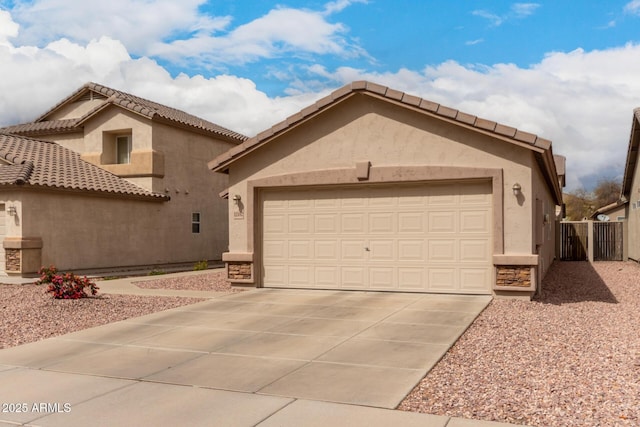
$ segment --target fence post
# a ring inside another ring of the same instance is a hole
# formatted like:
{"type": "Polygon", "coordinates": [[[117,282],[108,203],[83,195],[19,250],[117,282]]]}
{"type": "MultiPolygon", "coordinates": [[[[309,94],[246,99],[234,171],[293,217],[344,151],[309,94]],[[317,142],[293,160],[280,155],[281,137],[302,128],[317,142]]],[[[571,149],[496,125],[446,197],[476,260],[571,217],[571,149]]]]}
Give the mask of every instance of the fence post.
{"type": "Polygon", "coordinates": [[[587,239],[588,261],[591,263],[595,262],[594,261],[594,228],[593,221],[589,220],[588,222],[587,220],[587,239]]]}
{"type": "Polygon", "coordinates": [[[623,249],[622,261],[627,261],[628,259],[628,240],[627,236],[629,235],[628,232],[628,223],[627,219],[622,220],[623,226],[623,231],[622,233],[623,245],[622,251],[623,249]]]}

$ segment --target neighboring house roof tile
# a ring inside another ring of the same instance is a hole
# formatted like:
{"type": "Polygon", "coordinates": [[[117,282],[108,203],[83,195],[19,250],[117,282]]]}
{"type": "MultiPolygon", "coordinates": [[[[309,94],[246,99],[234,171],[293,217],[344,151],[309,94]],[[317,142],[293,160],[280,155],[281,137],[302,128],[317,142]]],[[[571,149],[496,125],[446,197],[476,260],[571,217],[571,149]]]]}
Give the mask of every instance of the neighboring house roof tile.
{"type": "Polygon", "coordinates": [[[335,91],[311,105],[292,115],[283,121],[247,140],[215,158],[208,163],[209,168],[218,172],[226,172],[230,164],[257,148],[267,143],[278,135],[303,122],[327,108],[358,94],[364,94],[381,98],[408,108],[417,109],[426,114],[483,132],[488,132],[501,139],[529,148],[537,153],[537,161],[545,172],[545,179],[556,197],[556,201],[560,204],[562,200],[562,194],[558,181],[558,177],[551,149],[551,141],[530,133],[521,131],[515,128],[477,117],[440,104],[400,92],[378,84],[365,81],[356,81],[335,91]]]}
{"type": "Polygon", "coordinates": [[[596,210],[591,216],[592,219],[596,219],[599,214],[606,214],[624,205],[629,202],[618,199],[620,200],[618,200],[612,203],[601,207],[596,210]]]}
{"type": "Polygon", "coordinates": [[[34,136],[40,134],[62,133],[72,131],[81,131],[82,127],[78,126],[78,119],[65,119],[63,120],[55,120],[36,122],[27,123],[10,126],[1,129],[4,132],[14,134],[30,135],[34,136]]]}
{"type": "Polygon", "coordinates": [[[20,136],[0,133],[0,157],[11,164],[0,165],[0,186],[11,185],[22,185],[115,194],[121,196],[161,200],[169,200],[168,196],[148,191],[95,165],[89,163],[81,159],[79,154],[58,144],[20,136]]]}
{"type": "Polygon", "coordinates": [[[73,131],[81,128],[83,123],[108,106],[114,105],[129,110],[153,120],[162,120],[170,122],[220,136],[239,143],[247,139],[248,137],[183,111],[130,94],[95,83],[88,83],[56,105],[33,122],[4,128],[3,131],[16,134],[33,135],[57,132],[73,131]],[[104,103],[79,118],[62,120],[47,120],[51,114],[68,103],[81,98],[89,92],[93,92],[104,97],[104,103]]]}

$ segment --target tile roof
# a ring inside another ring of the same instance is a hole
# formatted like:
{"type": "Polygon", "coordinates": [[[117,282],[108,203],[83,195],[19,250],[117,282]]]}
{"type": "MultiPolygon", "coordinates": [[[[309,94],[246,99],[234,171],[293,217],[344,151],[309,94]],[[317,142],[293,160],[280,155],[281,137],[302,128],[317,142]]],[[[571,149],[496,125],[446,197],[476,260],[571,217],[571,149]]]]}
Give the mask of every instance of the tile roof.
{"type": "Polygon", "coordinates": [[[223,153],[208,163],[209,168],[217,172],[227,172],[231,163],[270,141],[279,135],[304,122],[310,118],[350,97],[361,95],[377,97],[396,104],[419,111],[427,115],[441,119],[485,133],[489,133],[498,138],[533,150],[536,154],[536,159],[545,173],[545,180],[554,194],[557,202],[561,205],[562,195],[558,181],[558,177],[551,147],[551,141],[521,130],[492,121],[481,118],[378,84],[366,81],[355,81],[338,89],[292,116],[223,153]]]}
{"type": "Polygon", "coordinates": [[[32,135],[32,136],[56,133],[62,133],[72,131],[81,131],[82,127],[78,125],[79,119],[64,119],[62,120],[53,120],[37,122],[33,122],[15,125],[2,128],[3,132],[14,134],[32,135]]]}
{"type": "Polygon", "coordinates": [[[71,190],[75,190],[162,201],[170,200],[168,196],[148,191],[99,167],[82,160],[79,154],[58,144],[0,132],[0,160],[4,160],[10,164],[0,164],[0,187],[16,185],[31,187],[44,187],[71,190]]]}
{"type": "Polygon", "coordinates": [[[56,105],[33,122],[4,128],[5,132],[29,135],[45,134],[46,133],[71,131],[80,129],[84,122],[111,104],[139,114],[152,120],[162,120],[172,123],[193,128],[225,138],[238,143],[247,140],[246,136],[180,110],[170,107],[130,94],[95,83],[88,83],[56,105]],[[80,98],[90,92],[98,94],[105,98],[104,103],[77,119],[55,120],[47,120],[49,115],[64,105],[80,98]]]}
{"type": "Polygon", "coordinates": [[[215,171],[225,171],[227,166],[236,159],[269,141],[274,136],[302,122],[323,110],[341,101],[357,94],[363,94],[380,97],[386,100],[419,110],[430,115],[493,134],[498,137],[541,151],[550,149],[551,141],[506,125],[473,116],[445,106],[374,83],[366,81],[356,81],[337,90],[279,123],[234,147],[209,162],[209,168],[215,171]]]}

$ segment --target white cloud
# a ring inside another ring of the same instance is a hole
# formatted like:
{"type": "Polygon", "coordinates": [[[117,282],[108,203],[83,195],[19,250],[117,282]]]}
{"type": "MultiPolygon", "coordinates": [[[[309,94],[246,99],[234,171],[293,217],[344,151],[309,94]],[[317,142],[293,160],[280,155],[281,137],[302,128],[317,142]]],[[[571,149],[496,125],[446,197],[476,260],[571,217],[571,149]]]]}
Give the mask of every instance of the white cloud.
{"type": "Polygon", "coordinates": [[[533,14],[541,5],[537,3],[516,3],[511,6],[509,12],[505,14],[499,15],[486,10],[476,10],[472,11],[472,14],[486,19],[490,21],[492,26],[496,27],[502,25],[503,23],[513,19],[523,19],[533,14]]]}
{"type": "Polygon", "coordinates": [[[624,11],[628,13],[639,15],[640,15],[640,0],[633,0],[629,2],[624,6],[624,11]]]}
{"type": "Polygon", "coordinates": [[[321,12],[288,8],[279,8],[270,11],[265,15],[248,23],[241,25],[221,36],[204,35],[168,42],[157,42],[152,44],[148,51],[149,55],[177,60],[187,58],[200,62],[212,64],[221,63],[229,63],[242,64],[260,59],[279,57],[285,55],[299,56],[328,54],[345,57],[366,56],[366,52],[359,47],[347,41],[343,35],[347,31],[343,24],[328,22],[321,12]]]}
{"type": "MultiPolygon", "coordinates": [[[[615,49],[588,52],[577,50],[567,53],[551,53],[539,63],[529,68],[520,68],[512,64],[498,64],[491,66],[466,66],[450,61],[418,71],[403,69],[390,73],[370,73],[345,67],[332,71],[319,67],[310,70],[324,79],[332,79],[337,86],[359,79],[373,81],[488,119],[518,128],[552,140],[555,153],[567,156],[568,188],[591,187],[598,176],[620,178],[623,173],[633,109],[640,106],[636,93],[640,93],[640,81],[636,77],[640,71],[640,45],[631,44],[615,49]]],[[[298,87],[297,91],[304,91],[305,87],[298,87]]]]}
{"type": "Polygon", "coordinates": [[[537,3],[516,3],[511,6],[511,10],[514,15],[519,18],[523,18],[533,14],[541,5],[537,3]]]}
{"type": "Polygon", "coordinates": [[[295,55],[331,54],[346,57],[367,55],[360,47],[345,38],[346,28],[342,24],[328,22],[327,17],[331,14],[340,11],[354,3],[362,3],[366,0],[338,0],[326,4],[324,10],[318,11],[279,7],[252,21],[232,27],[232,17],[206,15],[199,9],[207,0],[137,0],[84,1],[72,0],[36,0],[29,2],[19,2],[10,10],[14,19],[21,24],[22,30],[16,42],[40,47],[64,37],[75,43],[84,44],[104,36],[121,41],[132,55],[153,57],[158,59],[174,61],[199,61],[201,66],[222,67],[226,64],[242,64],[264,58],[273,58],[284,54],[295,55]]]}

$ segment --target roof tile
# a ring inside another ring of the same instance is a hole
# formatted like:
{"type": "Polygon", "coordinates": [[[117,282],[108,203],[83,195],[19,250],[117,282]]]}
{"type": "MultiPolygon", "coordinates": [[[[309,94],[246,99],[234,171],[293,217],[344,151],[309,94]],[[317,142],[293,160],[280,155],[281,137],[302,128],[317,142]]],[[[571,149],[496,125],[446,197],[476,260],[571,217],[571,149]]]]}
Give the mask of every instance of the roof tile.
{"type": "Polygon", "coordinates": [[[151,119],[158,117],[219,135],[240,142],[247,139],[247,136],[235,132],[218,125],[180,110],[167,106],[95,83],[88,83],[55,106],[46,113],[32,123],[17,126],[23,126],[27,128],[18,128],[12,129],[8,128],[2,129],[7,132],[26,135],[32,135],[43,134],[47,131],[61,131],[73,130],[98,111],[102,110],[104,104],[89,112],[81,118],[69,120],[47,120],[47,116],[69,101],[77,99],[89,91],[107,96],[105,104],[119,106],[141,114],[151,119]],[[35,129],[28,128],[35,125],[35,129]],[[47,123],[46,126],[40,123],[47,123]]]}
{"type": "Polygon", "coordinates": [[[476,120],[476,116],[465,113],[458,111],[457,115],[456,116],[456,120],[466,124],[472,125],[473,126],[474,125],[476,120]]]}
{"type": "Polygon", "coordinates": [[[386,97],[390,98],[391,99],[398,100],[398,101],[402,100],[404,93],[401,91],[391,89],[387,89],[386,93],[386,97]]]}
{"type": "Polygon", "coordinates": [[[537,136],[534,134],[526,132],[517,129],[514,138],[516,140],[530,144],[534,144],[536,141],[537,136]]]}
{"type": "Polygon", "coordinates": [[[375,83],[371,82],[367,82],[366,85],[366,90],[370,91],[370,92],[379,94],[384,96],[385,95],[388,88],[385,86],[375,83]]]}
{"type": "Polygon", "coordinates": [[[500,124],[497,124],[494,130],[495,133],[513,138],[515,136],[517,129],[512,127],[500,124]]]}
{"type": "Polygon", "coordinates": [[[455,119],[458,114],[458,110],[448,107],[441,105],[437,109],[436,113],[439,115],[446,117],[453,118],[455,119]]]}
{"type": "Polygon", "coordinates": [[[480,118],[477,118],[475,123],[475,127],[477,127],[481,129],[486,130],[493,132],[496,128],[497,124],[496,122],[480,118]]]}
{"type": "Polygon", "coordinates": [[[402,102],[408,104],[408,105],[419,106],[422,100],[421,98],[417,96],[411,95],[405,93],[402,98],[402,102]]]}
{"type": "Polygon", "coordinates": [[[423,99],[420,103],[420,108],[435,113],[438,109],[440,105],[440,104],[430,101],[423,99]]]}
{"type": "Polygon", "coordinates": [[[73,190],[119,194],[125,196],[134,196],[160,200],[168,200],[166,196],[148,191],[97,166],[82,160],[79,154],[63,147],[56,143],[8,134],[0,133],[0,156],[13,164],[0,166],[0,184],[9,185],[18,185],[27,184],[35,186],[62,188],[73,190]]]}

